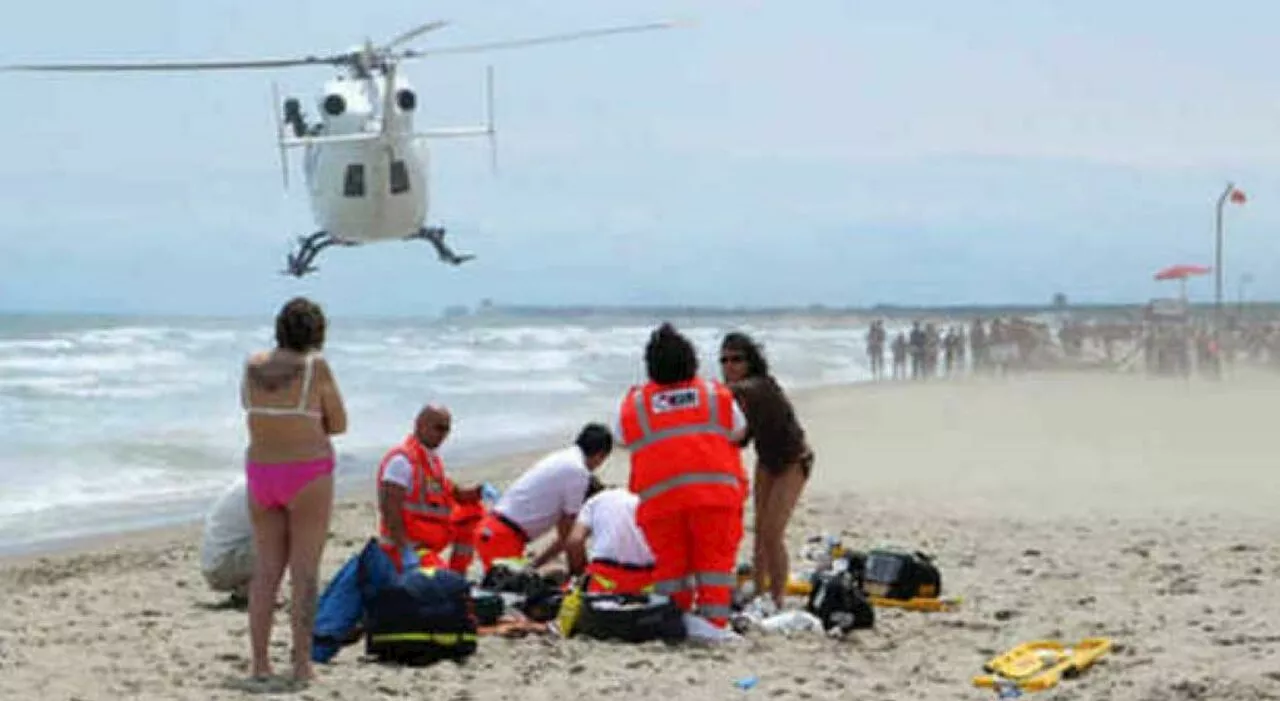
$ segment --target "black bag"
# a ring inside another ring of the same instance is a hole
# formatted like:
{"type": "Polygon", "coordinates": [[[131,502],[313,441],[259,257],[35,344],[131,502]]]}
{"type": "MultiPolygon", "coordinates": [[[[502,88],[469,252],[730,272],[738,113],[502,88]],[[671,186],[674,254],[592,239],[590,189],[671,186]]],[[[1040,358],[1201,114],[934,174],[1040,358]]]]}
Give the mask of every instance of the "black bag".
{"type": "Polygon", "coordinates": [[[859,585],[857,573],[847,569],[817,573],[813,579],[813,585],[807,603],[807,610],[822,622],[825,631],[837,629],[843,634],[853,630],[873,628],[875,619],[874,610],[859,585]]]}
{"type": "Polygon", "coordinates": [[[921,552],[890,549],[875,549],[866,553],[863,590],[870,596],[903,600],[915,598],[936,598],[942,594],[940,573],[929,556],[921,552]]]}
{"type": "Polygon", "coordinates": [[[631,595],[596,593],[582,594],[582,608],[574,628],[576,634],[603,640],[616,640],[635,643],[657,640],[676,642],[686,637],[682,611],[668,597],[656,595],[631,595]]]}
{"type": "Polygon", "coordinates": [[[559,580],[553,577],[541,574],[529,568],[512,568],[504,564],[499,564],[490,568],[486,573],[481,583],[481,588],[491,592],[514,594],[520,599],[517,608],[533,621],[543,622],[553,619],[558,613],[563,596],[559,580]]]}
{"type": "Polygon", "coordinates": [[[509,593],[534,598],[545,596],[548,591],[559,590],[559,582],[530,568],[513,568],[503,564],[497,564],[487,570],[480,584],[481,588],[492,592],[509,593]]]}
{"type": "Polygon", "coordinates": [[[445,569],[422,570],[414,568],[400,575],[379,590],[366,608],[366,653],[379,661],[413,665],[427,665],[443,659],[460,660],[473,654],[476,649],[476,623],[472,608],[470,585],[463,576],[445,569]]]}
{"type": "Polygon", "coordinates": [[[494,625],[505,611],[505,603],[500,593],[473,587],[471,591],[472,607],[478,625],[494,625]]]}

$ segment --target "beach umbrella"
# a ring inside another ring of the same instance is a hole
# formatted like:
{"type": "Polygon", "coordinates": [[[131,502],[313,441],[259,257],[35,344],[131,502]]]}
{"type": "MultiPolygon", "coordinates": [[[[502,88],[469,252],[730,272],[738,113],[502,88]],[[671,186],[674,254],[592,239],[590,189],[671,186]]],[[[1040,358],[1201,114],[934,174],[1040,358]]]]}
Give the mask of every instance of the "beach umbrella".
{"type": "Polygon", "coordinates": [[[1160,281],[1176,279],[1183,280],[1195,276],[1206,275],[1212,271],[1211,267],[1191,264],[1178,264],[1162,269],[1155,274],[1155,280],[1160,281]]]}
{"type": "Polygon", "coordinates": [[[1191,277],[1206,275],[1213,270],[1209,267],[1192,264],[1177,264],[1157,271],[1154,277],[1156,281],[1176,280],[1180,281],[1181,296],[1184,301],[1186,300],[1186,280],[1191,277]]]}

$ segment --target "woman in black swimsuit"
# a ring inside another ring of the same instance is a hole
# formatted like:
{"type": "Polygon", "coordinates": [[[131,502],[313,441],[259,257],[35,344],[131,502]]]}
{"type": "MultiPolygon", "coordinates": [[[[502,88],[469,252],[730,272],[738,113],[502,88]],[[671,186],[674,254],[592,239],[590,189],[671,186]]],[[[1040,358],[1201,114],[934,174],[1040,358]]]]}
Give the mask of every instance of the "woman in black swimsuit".
{"type": "Polygon", "coordinates": [[[785,543],[786,528],[794,508],[810,474],[814,457],[791,404],[781,387],[769,372],[768,364],[758,344],[749,335],[735,332],[726,335],[721,343],[720,360],[723,376],[747,418],[748,432],[744,444],[754,440],[757,460],[753,483],[753,500],[755,516],[754,575],[757,592],[764,592],[766,579],[773,603],[781,609],[789,572],[789,558],[785,543]]]}

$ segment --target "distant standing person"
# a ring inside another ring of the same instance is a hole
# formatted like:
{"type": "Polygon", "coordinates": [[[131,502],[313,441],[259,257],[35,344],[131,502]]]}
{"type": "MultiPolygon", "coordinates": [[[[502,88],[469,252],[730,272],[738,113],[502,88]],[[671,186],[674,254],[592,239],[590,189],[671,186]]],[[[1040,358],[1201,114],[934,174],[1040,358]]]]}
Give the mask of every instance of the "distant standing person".
{"type": "Polygon", "coordinates": [[[241,389],[242,404],[246,410],[249,439],[246,457],[246,475],[256,557],[249,595],[249,622],[252,654],[251,674],[255,681],[265,681],[271,673],[269,642],[276,596],[286,566],[290,572],[293,676],[297,683],[312,679],[311,642],[318,595],[318,568],[327,535],[333,498],[334,451],[329,437],[346,431],[346,411],[332,371],[320,352],[325,341],[326,320],[319,306],[302,297],[291,299],[276,316],[276,348],[251,355],[246,364],[241,389]]]}
{"type": "Polygon", "coordinates": [[[774,605],[781,610],[789,574],[789,556],[785,543],[786,527],[811,472],[814,457],[791,404],[782,388],[770,373],[768,363],[758,344],[749,335],[735,332],[725,336],[721,344],[720,359],[723,375],[747,418],[747,440],[754,440],[757,462],[754,475],[753,501],[755,513],[754,575],[757,592],[765,592],[765,578],[774,605]]]}
{"type": "Polygon", "coordinates": [[[873,321],[867,333],[867,352],[870,363],[873,379],[880,380],[884,378],[884,359],[886,336],[882,321],[873,321]]]}
{"type": "Polygon", "coordinates": [[[926,344],[927,340],[925,331],[920,327],[920,322],[916,321],[913,325],[908,338],[908,342],[911,364],[911,378],[918,379],[925,377],[926,344]]]}
{"type": "Polygon", "coordinates": [[[894,380],[907,379],[907,367],[906,363],[907,351],[907,339],[905,333],[899,332],[896,336],[891,348],[893,365],[892,370],[892,376],[894,380]]]}

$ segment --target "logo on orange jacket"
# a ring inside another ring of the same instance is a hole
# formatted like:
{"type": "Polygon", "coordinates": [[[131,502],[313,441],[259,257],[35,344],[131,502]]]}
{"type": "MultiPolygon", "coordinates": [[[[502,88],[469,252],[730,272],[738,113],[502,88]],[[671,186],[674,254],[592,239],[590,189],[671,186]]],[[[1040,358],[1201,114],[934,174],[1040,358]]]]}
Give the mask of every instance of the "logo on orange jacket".
{"type": "Polygon", "coordinates": [[[700,393],[697,387],[684,388],[660,391],[654,394],[651,399],[651,410],[655,413],[664,413],[672,411],[697,408],[700,404],[700,393]]]}

